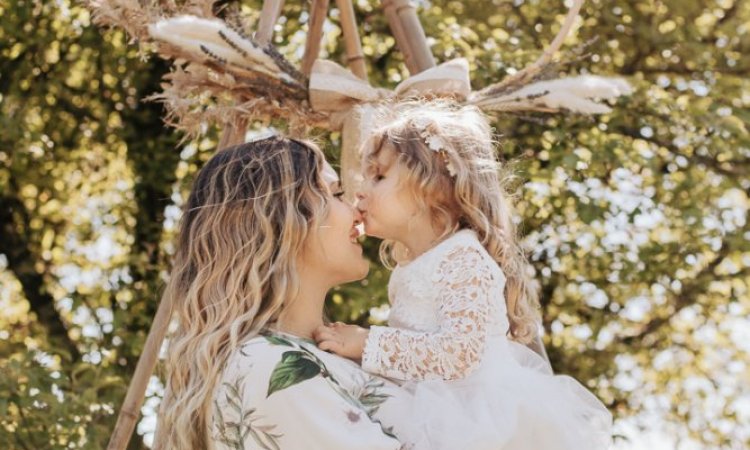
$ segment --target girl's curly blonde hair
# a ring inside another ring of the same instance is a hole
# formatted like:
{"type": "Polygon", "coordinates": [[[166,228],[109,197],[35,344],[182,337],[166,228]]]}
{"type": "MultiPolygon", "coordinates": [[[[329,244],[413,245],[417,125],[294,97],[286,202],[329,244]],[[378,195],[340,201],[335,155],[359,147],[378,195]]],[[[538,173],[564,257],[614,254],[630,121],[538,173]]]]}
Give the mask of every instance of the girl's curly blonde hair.
{"type": "MultiPolygon", "coordinates": [[[[366,173],[376,170],[378,154],[385,149],[392,149],[408,174],[405,183],[421,207],[428,209],[435,226],[443,229],[443,238],[462,228],[474,229],[487,252],[496,260],[506,276],[505,297],[510,325],[509,334],[512,339],[527,344],[536,339],[539,322],[539,303],[530,265],[522,248],[514,219],[514,209],[509,189],[513,176],[496,159],[491,128],[485,116],[475,107],[454,105],[446,101],[424,100],[412,100],[396,107],[390,106],[378,114],[379,121],[386,123],[369,135],[362,148],[364,169],[366,173]]],[[[381,258],[386,266],[392,266],[404,249],[392,241],[385,241],[381,247],[381,258]]]]}

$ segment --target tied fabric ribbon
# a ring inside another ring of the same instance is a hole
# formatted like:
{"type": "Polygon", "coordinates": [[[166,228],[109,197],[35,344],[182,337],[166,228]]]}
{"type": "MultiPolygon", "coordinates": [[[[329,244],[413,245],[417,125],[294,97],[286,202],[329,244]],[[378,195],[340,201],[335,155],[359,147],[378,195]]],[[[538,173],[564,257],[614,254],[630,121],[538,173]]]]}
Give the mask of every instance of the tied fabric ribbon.
{"type": "Polygon", "coordinates": [[[317,111],[329,113],[331,127],[342,130],[341,171],[342,184],[350,199],[356,189],[360,179],[356,170],[359,166],[359,150],[372,125],[372,104],[383,101],[416,96],[454,97],[459,101],[464,101],[471,92],[468,61],[463,58],[457,58],[428,69],[404,80],[393,90],[374,87],[335,62],[318,59],[313,65],[309,81],[309,100],[312,108],[317,111]]]}
{"type": "Polygon", "coordinates": [[[313,65],[309,81],[309,99],[313,110],[330,113],[334,125],[342,125],[343,119],[349,115],[351,109],[365,104],[417,95],[448,97],[456,97],[461,101],[465,100],[471,91],[468,61],[463,58],[457,58],[428,69],[403,81],[392,91],[387,89],[373,87],[364,80],[357,77],[347,69],[332,61],[317,59],[313,65]]]}

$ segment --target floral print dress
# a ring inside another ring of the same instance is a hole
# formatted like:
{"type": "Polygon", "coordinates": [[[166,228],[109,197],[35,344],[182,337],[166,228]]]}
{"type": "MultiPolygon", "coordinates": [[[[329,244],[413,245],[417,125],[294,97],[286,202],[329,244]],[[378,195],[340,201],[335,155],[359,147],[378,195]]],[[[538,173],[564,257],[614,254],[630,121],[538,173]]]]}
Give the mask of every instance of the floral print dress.
{"type": "Polygon", "coordinates": [[[229,359],[215,390],[210,427],[210,437],[214,448],[218,450],[252,449],[313,450],[357,449],[382,450],[407,449],[395,438],[399,425],[396,420],[383,418],[400,417],[410,400],[407,394],[391,382],[366,373],[350,361],[319,350],[312,341],[281,333],[266,333],[244,343],[229,359]]]}

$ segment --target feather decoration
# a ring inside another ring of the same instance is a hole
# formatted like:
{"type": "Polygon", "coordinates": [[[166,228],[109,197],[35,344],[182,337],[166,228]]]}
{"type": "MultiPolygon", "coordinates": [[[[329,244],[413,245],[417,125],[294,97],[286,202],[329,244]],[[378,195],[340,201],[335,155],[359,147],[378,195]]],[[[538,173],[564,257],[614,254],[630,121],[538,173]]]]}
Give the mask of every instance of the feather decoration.
{"type": "Polygon", "coordinates": [[[549,112],[563,110],[587,114],[602,114],[611,112],[611,107],[598,101],[615,99],[620,96],[632,93],[632,88],[624,79],[587,75],[543,81],[530,84],[512,92],[497,96],[478,96],[469,102],[487,111],[525,111],[532,110],[549,112]]]}
{"type": "Polygon", "coordinates": [[[274,59],[260,45],[227,26],[225,22],[201,18],[193,16],[181,16],[162,20],[149,26],[149,33],[153,38],[170,44],[182,50],[193,54],[197,54],[226,66],[230,71],[235,67],[239,75],[248,77],[248,73],[257,72],[283,81],[292,84],[298,84],[297,80],[280,67],[274,59]]]}

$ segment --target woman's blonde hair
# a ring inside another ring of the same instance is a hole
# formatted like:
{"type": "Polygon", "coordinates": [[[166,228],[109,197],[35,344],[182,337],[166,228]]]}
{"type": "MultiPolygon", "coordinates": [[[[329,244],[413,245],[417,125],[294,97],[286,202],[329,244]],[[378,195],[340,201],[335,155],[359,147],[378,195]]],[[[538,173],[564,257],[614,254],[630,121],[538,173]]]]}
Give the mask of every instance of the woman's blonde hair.
{"type": "Polygon", "coordinates": [[[155,443],[155,449],[185,449],[210,448],[211,405],[214,388],[229,357],[243,341],[256,335],[271,322],[278,321],[298,289],[296,260],[311,230],[316,230],[328,211],[328,189],[320,176],[325,156],[312,144],[275,136],[222,150],[212,157],[198,173],[183,212],[172,271],[162,301],[171,301],[178,328],[170,339],[166,363],[166,388],[160,411],[155,443]]]}
{"type": "MultiPolygon", "coordinates": [[[[428,210],[436,228],[442,230],[442,238],[462,228],[469,228],[476,232],[483,246],[499,265],[506,276],[505,296],[510,324],[509,336],[522,343],[530,343],[538,334],[539,314],[539,303],[530,265],[521,246],[513,216],[514,210],[509,188],[512,174],[502,168],[496,159],[491,127],[483,114],[475,107],[460,107],[444,101],[413,100],[381,113],[378,120],[386,122],[369,135],[362,149],[365,173],[377,170],[377,158],[381,151],[388,149],[395,151],[397,159],[406,169],[407,177],[403,181],[421,207],[428,210]]],[[[394,241],[384,241],[381,247],[381,260],[390,267],[404,251],[394,241]]]]}

